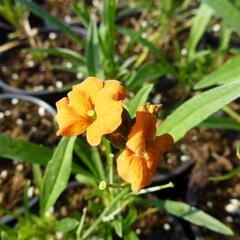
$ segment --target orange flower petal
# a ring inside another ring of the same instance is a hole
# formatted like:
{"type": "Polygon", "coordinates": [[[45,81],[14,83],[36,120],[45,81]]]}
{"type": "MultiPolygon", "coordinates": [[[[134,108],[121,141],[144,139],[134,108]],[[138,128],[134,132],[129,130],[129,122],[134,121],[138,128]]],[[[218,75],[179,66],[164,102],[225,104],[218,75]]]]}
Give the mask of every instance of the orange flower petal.
{"type": "Polygon", "coordinates": [[[81,83],[74,86],[73,85],[73,90],[77,90],[85,92],[89,95],[91,100],[92,104],[95,104],[96,100],[96,97],[98,93],[103,87],[103,81],[100,80],[94,77],[88,77],[81,83]]]}
{"type": "Polygon", "coordinates": [[[163,135],[156,137],[156,138],[148,148],[147,150],[149,154],[151,154],[156,157],[156,160],[160,159],[160,158],[164,153],[165,151],[170,150],[174,143],[172,136],[169,134],[163,134],[163,135]]]}
{"type": "Polygon", "coordinates": [[[141,153],[145,152],[146,148],[146,143],[148,140],[152,140],[155,136],[156,130],[156,119],[154,115],[143,109],[142,109],[136,113],[136,122],[133,127],[129,135],[128,136],[127,147],[131,150],[136,153],[141,153]]]}
{"type": "Polygon", "coordinates": [[[122,103],[113,99],[116,94],[115,90],[110,88],[104,88],[98,93],[95,106],[96,118],[96,119],[87,130],[87,140],[90,144],[94,146],[98,145],[101,141],[101,137],[106,134],[108,134],[114,132],[120,125],[122,121],[121,116],[123,110],[122,107],[122,103]]]}
{"type": "Polygon", "coordinates": [[[119,176],[127,182],[131,184],[131,190],[135,192],[139,192],[141,188],[142,188],[150,184],[152,177],[155,172],[156,168],[156,165],[149,169],[146,163],[146,160],[142,157],[138,156],[130,150],[126,149],[126,150],[122,152],[119,156],[117,160],[117,169],[119,176]]]}
{"type": "Polygon", "coordinates": [[[88,119],[77,114],[77,113],[73,108],[69,106],[69,102],[67,98],[65,97],[60,100],[56,103],[57,111],[56,120],[59,126],[59,130],[57,131],[57,135],[68,136],[76,136],[85,132],[90,123],[89,119],[88,119]]]}
{"type": "Polygon", "coordinates": [[[94,108],[91,102],[89,95],[85,92],[77,90],[78,89],[74,89],[68,93],[68,96],[69,102],[72,107],[80,116],[88,118],[88,116],[87,114],[89,110],[93,110],[94,108]]]}
{"type": "Polygon", "coordinates": [[[112,88],[116,90],[118,94],[117,97],[116,101],[117,100],[121,100],[125,99],[126,95],[124,87],[123,87],[119,81],[115,80],[108,80],[104,82],[104,88],[112,88]]]}

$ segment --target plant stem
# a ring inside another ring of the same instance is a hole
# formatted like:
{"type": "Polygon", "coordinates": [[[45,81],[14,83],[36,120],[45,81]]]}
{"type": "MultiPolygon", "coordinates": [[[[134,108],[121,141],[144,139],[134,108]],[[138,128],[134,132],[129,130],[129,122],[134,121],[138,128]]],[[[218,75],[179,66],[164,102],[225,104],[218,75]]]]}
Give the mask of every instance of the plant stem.
{"type": "Polygon", "coordinates": [[[107,215],[110,210],[118,203],[118,201],[124,197],[125,197],[129,190],[129,187],[126,187],[114,198],[113,199],[110,203],[103,211],[99,216],[93,223],[85,232],[83,235],[82,239],[86,239],[95,229],[101,222],[105,215],[107,215]]]}
{"type": "Polygon", "coordinates": [[[83,227],[84,222],[86,217],[87,208],[84,208],[83,211],[83,215],[82,216],[77,230],[76,233],[77,240],[80,240],[81,238],[81,234],[83,227]]]}
{"type": "Polygon", "coordinates": [[[240,115],[231,108],[228,106],[224,106],[222,109],[222,110],[235,120],[238,122],[240,122],[240,115]]]}

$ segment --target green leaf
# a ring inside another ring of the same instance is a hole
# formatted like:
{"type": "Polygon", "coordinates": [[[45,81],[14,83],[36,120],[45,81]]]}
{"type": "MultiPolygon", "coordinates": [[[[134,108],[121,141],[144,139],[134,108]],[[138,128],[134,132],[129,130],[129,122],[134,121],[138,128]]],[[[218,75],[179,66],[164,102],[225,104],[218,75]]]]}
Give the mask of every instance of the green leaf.
{"type": "Polygon", "coordinates": [[[235,31],[239,34],[240,34],[240,13],[238,9],[228,0],[220,0],[222,1],[216,0],[202,0],[203,3],[205,3],[212,8],[216,15],[224,20],[229,26],[233,27],[235,31]]]}
{"type": "Polygon", "coordinates": [[[98,31],[96,23],[94,20],[91,20],[88,31],[87,46],[86,57],[88,70],[88,74],[91,76],[96,76],[102,79],[104,79],[104,75],[103,68],[101,60],[101,50],[99,40],[98,31]]]}
{"type": "Polygon", "coordinates": [[[176,201],[168,200],[146,200],[145,203],[152,206],[161,208],[174,215],[182,218],[192,223],[200,226],[205,227],[213,231],[226,235],[232,236],[233,234],[232,230],[218,220],[204,212],[194,207],[192,207],[185,203],[176,201]]]}
{"type": "Polygon", "coordinates": [[[0,157],[9,159],[14,160],[40,164],[41,165],[46,165],[48,161],[52,156],[52,150],[46,147],[41,146],[41,145],[21,140],[18,140],[14,138],[4,135],[0,135],[0,157]]]}
{"type": "Polygon", "coordinates": [[[153,84],[148,84],[144,86],[143,86],[132,99],[128,102],[127,107],[128,105],[128,111],[132,119],[135,116],[136,112],[140,106],[144,105],[144,104],[147,100],[150,93],[153,87],[153,84]]]}
{"type": "Polygon", "coordinates": [[[99,178],[101,179],[105,179],[105,174],[102,161],[101,158],[101,156],[97,147],[91,147],[91,160],[93,161],[93,165],[94,165],[98,173],[99,178]]]}
{"type": "Polygon", "coordinates": [[[66,218],[61,220],[56,223],[56,230],[61,232],[66,233],[74,229],[78,226],[79,222],[79,221],[73,218],[66,218]]]}
{"type": "Polygon", "coordinates": [[[88,185],[94,187],[98,187],[98,185],[94,178],[92,176],[80,174],[77,174],[76,177],[77,181],[81,183],[82,184],[88,185]]]}
{"type": "Polygon", "coordinates": [[[232,178],[236,176],[240,173],[240,167],[238,167],[234,169],[228,173],[224,175],[220,176],[209,177],[209,180],[216,181],[224,181],[232,178]]]}
{"type": "Polygon", "coordinates": [[[41,213],[43,214],[48,211],[49,208],[54,205],[54,204],[60,195],[64,190],[66,188],[71,171],[72,157],[73,148],[75,141],[76,137],[66,137],[62,138],[55,151],[52,158],[49,162],[47,166],[45,174],[43,180],[41,195],[41,213]]]}
{"type": "Polygon", "coordinates": [[[213,86],[214,85],[220,85],[234,81],[240,79],[240,56],[235,56],[237,57],[234,57],[229,60],[223,65],[208,75],[200,81],[194,86],[194,89],[200,89],[213,86]]]}
{"type": "Polygon", "coordinates": [[[224,106],[234,100],[240,97],[240,81],[234,81],[236,82],[229,83],[222,86],[216,87],[212,89],[197,95],[192,98],[184,103],[179,107],[171,114],[167,118],[160,126],[158,129],[157,134],[160,135],[165,133],[169,133],[173,137],[175,142],[182,138],[189,130],[196,126],[208,117],[215,112],[219,110],[224,106]]]}
{"type": "Polygon", "coordinates": [[[158,78],[162,76],[165,72],[165,70],[161,64],[153,63],[143,65],[136,73],[135,72],[132,76],[125,84],[127,88],[134,91],[136,90],[145,83],[158,78]]]}
{"type": "Polygon", "coordinates": [[[82,39],[78,34],[73,31],[69,25],[64,22],[60,21],[58,18],[51,15],[45,10],[41,7],[32,1],[28,0],[16,0],[25,6],[34,14],[39,17],[43,19],[49,23],[53,25],[65,33],[74,40],[79,43],[82,43],[82,39]]]}
{"type": "Polygon", "coordinates": [[[240,158],[240,144],[238,144],[237,147],[237,157],[240,158]]]}
{"type": "Polygon", "coordinates": [[[199,127],[203,127],[215,129],[226,129],[240,131],[240,123],[238,123],[238,122],[228,118],[219,116],[210,116],[208,119],[201,123],[200,123],[199,127]]]}
{"type": "Polygon", "coordinates": [[[90,18],[87,7],[85,1],[75,4],[73,4],[73,9],[75,13],[79,16],[82,21],[82,22],[87,29],[88,27],[90,22],[90,18]]]}
{"type": "Polygon", "coordinates": [[[32,52],[37,52],[46,54],[52,56],[61,57],[70,61],[74,61],[80,63],[84,63],[85,61],[84,57],[80,54],[79,53],[69,49],[63,48],[28,48],[27,51],[32,52]]]}
{"type": "Polygon", "coordinates": [[[198,43],[206,29],[208,25],[208,23],[213,13],[212,9],[208,6],[207,5],[202,3],[198,9],[192,25],[188,42],[188,53],[190,58],[194,53],[196,49],[198,43]]]}
{"type": "Polygon", "coordinates": [[[113,221],[112,222],[114,228],[117,235],[121,238],[123,237],[123,228],[122,221],[122,217],[121,215],[117,215],[113,221]]]}

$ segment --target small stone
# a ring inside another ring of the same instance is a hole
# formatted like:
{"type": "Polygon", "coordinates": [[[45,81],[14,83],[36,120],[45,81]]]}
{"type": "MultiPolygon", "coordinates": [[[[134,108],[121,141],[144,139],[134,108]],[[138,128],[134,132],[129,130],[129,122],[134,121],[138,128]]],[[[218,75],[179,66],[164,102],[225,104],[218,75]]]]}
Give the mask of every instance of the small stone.
{"type": "Polygon", "coordinates": [[[169,231],[171,228],[170,224],[168,223],[164,223],[163,228],[165,231],[169,231]]]}
{"type": "Polygon", "coordinates": [[[198,139],[198,138],[195,134],[193,137],[192,135],[192,140],[195,141],[199,140],[198,139]]]}
{"type": "Polygon", "coordinates": [[[48,88],[48,91],[54,91],[55,87],[54,89],[54,86],[48,86],[47,90],[48,88]]]}
{"type": "Polygon", "coordinates": [[[72,21],[72,20],[71,16],[67,15],[64,17],[64,19],[67,23],[71,23],[72,21]]]}
{"type": "Polygon", "coordinates": [[[3,179],[7,177],[8,173],[8,171],[6,170],[2,170],[0,174],[1,178],[3,178],[3,179]]]}
{"type": "Polygon", "coordinates": [[[4,113],[2,112],[0,112],[0,119],[3,119],[4,117],[4,113]]]}
{"type": "Polygon", "coordinates": [[[6,110],[4,114],[6,115],[4,116],[11,116],[11,111],[10,110],[6,110]]]}
{"type": "Polygon", "coordinates": [[[230,203],[231,204],[227,204],[225,207],[226,212],[233,214],[236,214],[239,210],[238,206],[235,205],[230,203]]]}
{"type": "Polygon", "coordinates": [[[77,72],[76,78],[78,79],[82,79],[83,78],[83,74],[79,72],[78,74],[77,72]]]}
{"type": "Polygon", "coordinates": [[[54,40],[57,38],[57,34],[54,32],[50,32],[49,35],[49,39],[54,40]]]}
{"type": "Polygon", "coordinates": [[[210,209],[211,208],[213,207],[213,203],[211,201],[207,201],[207,205],[210,209]]]}
{"type": "Polygon", "coordinates": [[[64,235],[62,232],[56,232],[55,237],[56,235],[56,239],[60,240],[63,239],[64,235]]]}
{"type": "Polygon", "coordinates": [[[233,222],[233,218],[231,216],[227,216],[226,219],[227,222],[232,223],[233,222]]]}
{"type": "Polygon", "coordinates": [[[63,83],[60,81],[56,81],[56,84],[55,84],[58,89],[62,88],[63,87],[63,83]]]}
{"type": "Polygon", "coordinates": [[[219,32],[221,28],[221,25],[217,23],[217,24],[214,25],[212,29],[214,33],[215,32],[219,32]]]}
{"type": "Polygon", "coordinates": [[[136,229],[136,234],[140,235],[141,233],[141,229],[139,228],[136,229]]]}
{"type": "Polygon", "coordinates": [[[19,75],[17,73],[13,73],[12,76],[12,77],[14,80],[18,80],[19,79],[19,75]]]}
{"type": "Polygon", "coordinates": [[[184,162],[190,160],[190,157],[187,155],[183,155],[179,158],[182,159],[180,160],[184,162]]]}
{"type": "Polygon", "coordinates": [[[41,106],[38,108],[38,114],[41,116],[45,116],[45,108],[41,106]]]}
{"type": "Polygon", "coordinates": [[[41,86],[37,86],[33,87],[33,91],[37,92],[38,91],[43,91],[44,90],[44,86],[40,85],[41,86]]]}
{"type": "Polygon", "coordinates": [[[16,98],[13,98],[11,101],[12,104],[15,105],[20,101],[16,98]]]}
{"type": "Polygon", "coordinates": [[[21,119],[17,119],[16,121],[17,125],[22,125],[23,124],[23,120],[21,119]]]}
{"type": "Polygon", "coordinates": [[[34,193],[34,187],[32,186],[33,187],[29,187],[28,190],[27,194],[29,198],[32,198],[34,193]]]}
{"type": "Polygon", "coordinates": [[[27,63],[28,67],[34,67],[35,64],[33,60],[28,60],[27,63]]]}
{"type": "Polygon", "coordinates": [[[68,69],[71,69],[72,67],[72,63],[70,62],[66,62],[65,64],[68,69]]]}
{"type": "Polygon", "coordinates": [[[173,162],[174,161],[170,158],[168,158],[167,161],[168,164],[172,164],[173,162]]]}
{"type": "Polygon", "coordinates": [[[181,50],[181,54],[182,56],[186,56],[188,52],[186,48],[182,48],[181,50]]]}
{"type": "Polygon", "coordinates": [[[23,164],[18,164],[16,168],[18,172],[19,171],[22,171],[24,168],[23,164]]]}

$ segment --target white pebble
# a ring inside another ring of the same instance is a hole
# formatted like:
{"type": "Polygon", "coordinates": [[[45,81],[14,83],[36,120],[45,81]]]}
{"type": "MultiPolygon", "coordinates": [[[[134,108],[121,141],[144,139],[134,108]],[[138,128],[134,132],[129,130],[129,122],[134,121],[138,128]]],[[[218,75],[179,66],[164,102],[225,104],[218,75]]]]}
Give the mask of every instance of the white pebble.
{"type": "Polygon", "coordinates": [[[41,106],[38,108],[38,114],[41,116],[45,116],[45,108],[41,106]]]}
{"type": "Polygon", "coordinates": [[[24,168],[23,164],[18,164],[16,168],[18,172],[19,171],[22,171],[24,168]]]}
{"type": "Polygon", "coordinates": [[[190,157],[187,155],[183,155],[179,158],[182,159],[180,160],[184,162],[190,160],[190,157]]]}
{"type": "Polygon", "coordinates": [[[211,208],[213,207],[213,203],[211,201],[207,201],[207,205],[210,209],[211,208]]]}
{"type": "Polygon", "coordinates": [[[170,224],[168,223],[164,223],[163,228],[165,231],[169,231],[171,228],[170,224]]]}
{"type": "Polygon", "coordinates": [[[78,78],[76,79],[81,79],[83,76],[83,74],[79,72],[80,73],[77,73],[76,77],[78,78]]]}
{"type": "Polygon", "coordinates": [[[52,86],[48,86],[47,90],[48,88],[48,91],[54,91],[55,88],[52,86]]]}
{"type": "Polygon", "coordinates": [[[15,105],[20,101],[16,98],[13,98],[11,101],[12,104],[15,105]]]}
{"type": "Polygon", "coordinates": [[[182,56],[186,56],[187,54],[188,53],[186,48],[182,48],[181,50],[181,54],[182,56]]]}
{"type": "Polygon", "coordinates": [[[41,85],[39,86],[37,86],[33,87],[33,91],[43,91],[44,89],[45,88],[41,85]]]}
{"type": "Polygon", "coordinates": [[[28,59],[27,64],[29,67],[33,67],[35,64],[33,60],[29,60],[28,59]]]}
{"type": "Polygon", "coordinates": [[[217,23],[217,24],[214,25],[212,29],[214,33],[215,32],[219,32],[221,28],[221,25],[217,23]]]}
{"type": "Polygon", "coordinates": [[[0,175],[2,178],[6,178],[8,174],[8,171],[6,170],[2,170],[4,171],[1,171],[0,175]]]}
{"type": "Polygon", "coordinates": [[[3,119],[4,117],[4,113],[2,112],[0,112],[0,119],[3,119]]]}
{"type": "Polygon", "coordinates": [[[225,210],[229,213],[234,214],[238,213],[239,210],[238,206],[235,205],[230,203],[231,204],[227,204],[225,207],[225,210]]]}
{"type": "Polygon", "coordinates": [[[17,119],[16,121],[17,125],[22,125],[23,124],[23,120],[21,119],[17,119]]]}
{"type": "Polygon", "coordinates": [[[6,110],[4,114],[6,115],[4,116],[10,116],[11,115],[11,111],[10,110],[6,110]]]}
{"type": "Polygon", "coordinates": [[[67,23],[71,23],[72,19],[71,16],[67,15],[64,17],[64,19],[67,23]]]}
{"type": "Polygon", "coordinates": [[[56,239],[60,240],[63,239],[64,235],[62,232],[56,232],[55,237],[56,235],[56,239]]]}
{"type": "Polygon", "coordinates": [[[232,198],[231,200],[230,198],[230,203],[236,206],[240,207],[240,201],[238,199],[234,198],[232,198]]]}
{"type": "Polygon", "coordinates": [[[70,62],[66,62],[65,64],[67,68],[71,69],[72,67],[72,63],[70,62]]]}
{"type": "Polygon", "coordinates": [[[172,162],[173,162],[171,158],[168,158],[167,161],[168,164],[172,164],[172,162]]]}
{"type": "Polygon", "coordinates": [[[233,218],[231,216],[227,216],[226,219],[227,222],[232,223],[233,222],[233,218]]]}
{"type": "Polygon", "coordinates": [[[136,234],[139,234],[137,235],[141,234],[141,229],[139,228],[136,229],[136,234]]]}
{"type": "Polygon", "coordinates": [[[27,194],[29,198],[32,198],[34,193],[34,187],[29,187],[28,190],[27,194]]]}
{"type": "Polygon", "coordinates": [[[13,73],[12,76],[12,77],[14,80],[18,80],[19,79],[19,75],[17,73],[13,73]]]}
{"type": "Polygon", "coordinates": [[[63,83],[60,81],[56,81],[56,84],[55,84],[58,89],[59,87],[59,89],[63,87],[63,83]]]}
{"type": "Polygon", "coordinates": [[[51,40],[55,40],[57,38],[57,34],[55,32],[51,32],[49,33],[49,37],[51,40]]]}

